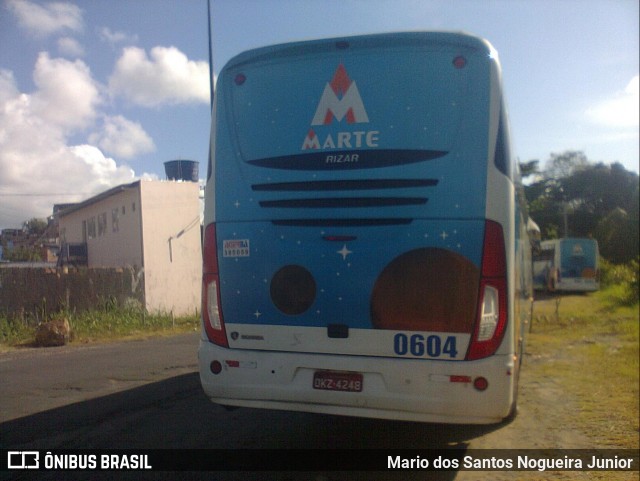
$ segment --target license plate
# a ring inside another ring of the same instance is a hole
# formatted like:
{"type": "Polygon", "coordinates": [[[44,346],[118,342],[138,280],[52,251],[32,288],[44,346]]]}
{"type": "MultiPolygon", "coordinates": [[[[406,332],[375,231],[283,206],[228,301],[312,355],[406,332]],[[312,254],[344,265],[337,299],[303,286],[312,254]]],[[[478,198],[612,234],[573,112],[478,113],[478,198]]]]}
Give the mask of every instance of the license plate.
{"type": "Polygon", "coordinates": [[[313,384],[313,389],[348,392],[361,392],[363,388],[363,375],[360,373],[328,371],[317,371],[314,373],[313,384]]]}

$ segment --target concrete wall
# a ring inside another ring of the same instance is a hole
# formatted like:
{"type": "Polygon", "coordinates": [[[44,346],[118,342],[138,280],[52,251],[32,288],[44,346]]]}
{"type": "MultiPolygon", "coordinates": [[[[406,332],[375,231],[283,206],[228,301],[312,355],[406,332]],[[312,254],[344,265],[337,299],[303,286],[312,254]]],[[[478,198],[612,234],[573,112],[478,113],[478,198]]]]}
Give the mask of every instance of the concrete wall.
{"type": "Polygon", "coordinates": [[[138,268],[143,266],[140,200],[140,193],[139,188],[128,188],[60,218],[60,235],[62,242],[75,243],[87,242],[88,267],[123,267],[130,266],[138,268]]]}
{"type": "Polygon", "coordinates": [[[106,304],[119,306],[130,305],[132,299],[142,304],[144,288],[139,273],[130,268],[104,268],[100,269],[74,268],[2,267],[0,271],[0,314],[41,320],[47,316],[63,309],[81,311],[104,307],[106,304]]]}
{"type": "Polygon", "coordinates": [[[145,290],[146,305],[148,310],[171,312],[177,315],[193,314],[200,309],[202,260],[201,251],[199,188],[198,183],[188,182],[146,182],[141,182],[142,234],[144,250],[145,290]]]}
{"type": "Polygon", "coordinates": [[[201,285],[201,244],[199,184],[192,182],[154,181],[142,180],[99,195],[93,200],[89,199],[86,204],[60,218],[60,231],[64,243],[87,242],[88,267],[115,267],[132,268],[144,274],[144,304],[149,312],[172,312],[176,315],[191,315],[200,309],[201,285]]]}

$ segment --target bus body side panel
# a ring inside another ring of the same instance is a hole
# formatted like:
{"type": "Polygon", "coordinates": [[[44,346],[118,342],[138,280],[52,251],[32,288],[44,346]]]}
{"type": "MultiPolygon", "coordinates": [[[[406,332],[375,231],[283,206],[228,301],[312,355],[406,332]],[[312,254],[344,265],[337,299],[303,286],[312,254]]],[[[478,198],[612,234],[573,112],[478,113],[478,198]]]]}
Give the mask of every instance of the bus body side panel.
{"type": "Polygon", "coordinates": [[[513,361],[511,368],[502,372],[505,384],[509,386],[509,405],[513,411],[516,407],[519,373],[524,353],[525,339],[532,311],[533,293],[531,246],[527,230],[527,209],[523,194],[517,191],[522,188],[515,156],[512,151],[508,117],[502,93],[501,72],[497,63],[492,64],[490,118],[489,125],[496,131],[490,131],[489,138],[496,141],[488,143],[487,191],[486,218],[496,221],[502,226],[506,251],[507,297],[507,325],[502,343],[497,353],[510,357],[513,361]]]}

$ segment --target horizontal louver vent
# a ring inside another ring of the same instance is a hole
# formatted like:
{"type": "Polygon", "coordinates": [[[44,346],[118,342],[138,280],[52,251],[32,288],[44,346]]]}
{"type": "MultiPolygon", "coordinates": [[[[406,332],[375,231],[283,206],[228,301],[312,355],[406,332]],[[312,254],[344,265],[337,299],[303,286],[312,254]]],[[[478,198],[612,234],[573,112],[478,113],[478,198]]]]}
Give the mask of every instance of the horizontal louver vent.
{"type": "Polygon", "coordinates": [[[396,206],[419,205],[426,204],[429,198],[423,197],[348,197],[346,198],[314,198],[262,201],[258,202],[261,207],[272,208],[336,208],[385,207],[396,206]]]}
{"type": "Polygon", "coordinates": [[[319,181],[297,182],[289,182],[258,184],[252,185],[252,190],[257,191],[337,191],[360,190],[395,189],[405,188],[428,187],[436,186],[438,183],[438,179],[366,179],[364,180],[341,180],[319,181]]]}
{"type": "Polygon", "coordinates": [[[296,219],[274,220],[271,222],[275,225],[309,227],[360,227],[375,226],[398,225],[404,225],[411,224],[412,219],[404,218],[380,218],[378,219],[296,219]]]}

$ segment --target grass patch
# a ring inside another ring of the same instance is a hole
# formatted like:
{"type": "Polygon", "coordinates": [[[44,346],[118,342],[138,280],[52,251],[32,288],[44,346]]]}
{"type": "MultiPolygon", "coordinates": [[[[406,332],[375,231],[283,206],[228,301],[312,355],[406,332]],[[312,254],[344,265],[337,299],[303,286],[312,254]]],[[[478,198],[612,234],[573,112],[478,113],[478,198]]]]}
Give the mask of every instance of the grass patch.
{"type": "Polygon", "coordinates": [[[608,302],[607,292],[589,295],[557,297],[536,302],[528,352],[536,354],[537,358],[529,367],[533,372],[533,377],[544,377],[560,386],[572,396],[578,406],[572,421],[600,447],[637,448],[639,444],[640,414],[638,404],[640,379],[639,324],[638,306],[621,306],[608,302]]]}
{"type": "MultiPolygon", "coordinates": [[[[50,317],[55,318],[66,317],[69,321],[72,331],[72,343],[79,343],[102,342],[159,335],[168,335],[198,331],[201,318],[197,315],[182,317],[174,317],[170,314],[149,314],[140,309],[114,309],[95,310],[78,313],[60,313],[50,317]]],[[[5,348],[31,346],[34,340],[38,321],[31,319],[24,319],[0,317],[0,345],[5,348]]]]}
{"type": "Polygon", "coordinates": [[[11,319],[4,317],[0,317],[0,344],[7,346],[14,346],[35,340],[35,328],[27,322],[17,319],[11,319]]]}

